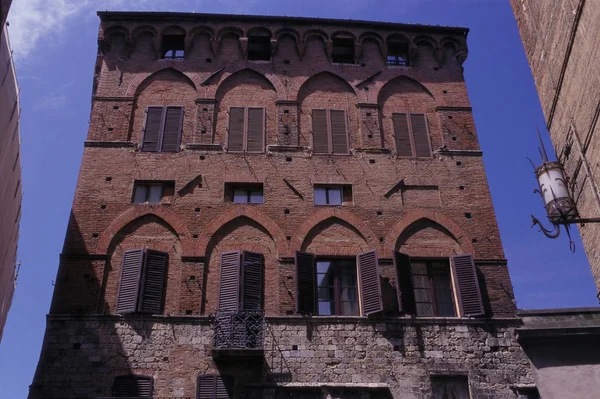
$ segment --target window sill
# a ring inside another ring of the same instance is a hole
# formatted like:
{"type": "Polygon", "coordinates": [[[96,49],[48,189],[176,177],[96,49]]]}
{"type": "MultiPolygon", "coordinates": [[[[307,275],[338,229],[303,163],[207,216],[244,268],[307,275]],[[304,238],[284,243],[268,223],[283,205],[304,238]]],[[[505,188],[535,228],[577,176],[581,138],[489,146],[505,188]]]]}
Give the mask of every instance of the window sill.
{"type": "Polygon", "coordinates": [[[145,202],[143,203],[132,203],[132,205],[139,206],[164,206],[162,205],[168,206],[172,205],[172,202],[163,202],[155,203],[145,202]]]}
{"type": "Polygon", "coordinates": [[[253,60],[247,59],[248,62],[250,62],[262,64],[268,64],[272,62],[271,58],[270,60],[253,60]]]}

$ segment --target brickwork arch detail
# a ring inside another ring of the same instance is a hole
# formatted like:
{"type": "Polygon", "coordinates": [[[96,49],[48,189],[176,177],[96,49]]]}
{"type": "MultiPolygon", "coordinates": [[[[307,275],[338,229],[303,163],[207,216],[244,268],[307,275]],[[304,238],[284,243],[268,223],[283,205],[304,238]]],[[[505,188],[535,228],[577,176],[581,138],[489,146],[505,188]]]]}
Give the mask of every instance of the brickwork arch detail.
{"type": "Polygon", "coordinates": [[[173,66],[169,66],[150,73],[145,74],[141,73],[137,74],[130,84],[127,90],[126,96],[131,97],[139,95],[140,90],[146,82],[154,78],[159,74],[167,72],[172,72],[179,75],[183,78],[197,91],[197,82],[202,81],[198,74],[189,72],[184,72],[180,70],[173,66]]]}
{"type": "Polygon", "coordinates": [[[191,241],[191,236],[187,227],[182,218],[172,211],[168,209],[163,205],[139,205],[132,206],[114,219],[105,230],[100,237],[96,250],[96,254],[103,255],[107,254],[110,245],[116,235],[131,222],[147,215],[153,215],[161,219],[170,227],[175,231],[182,244],[183,250],[183,256],[191,255],[192,246],[191,241]]]}
{"type": "Polygon", "coordinates": [[[449,217],[427,209],[419,208],[411,211],[403,216],[391,229],[387,235],[384,246],[384,255],[387,257],[392,257],[395,250],[396,244],[402,233],[415,223],[421,220],[426,219],[438,224],[447,230],[460,245],[465,254],[474,254],[474,249],[472,245],[468,240],[468,236],[464,230],[449,217]]]}
{"type": "Polygon", "coordinates": [[[266,81],[269,82],[273,89],[276,93],[278,99],[281,98],[285,98],[285,94],[286,92],[284,87],[280,80],[273,74],[264,74],[251,68],[243,67],[242,68],[232,71],[229,75],[216,85],[211,85],[211,86],[206,95],[207,98],[218,98],[219,90],[223,88],[226,83],[240,75],[247,72],[258,75],[259,76],[266,81]]]}
{"type": "Polygon", "coordinates": [[[339,219],[349,224],[355,228],[365,240],[371,248],[378,250],[381,249],[374,233],[363,219],[351,212],[340,208],[328,208],[316,212],[303,222],[296,231],[292,238],[291,245],[290,256],[294,255],[295,251],[300,251],[305,240],[309,233],[316,227],[323,222],[329,219],[339,219]]]}
{"type": "Polygon", "coordinates": [[[311,76],[304,80],[298,82],[291,93],[289,98],[296,98],[296,100],[302,102],[303,98],[300,98],[302,94],[302,89],[308,86],[313,80],[321,78],[328,78],[337,80],[344,83],[344,85],[350,92],[355,94],[358,99],[358,94],[356,89],[345,79],[337,74],[327,70],[323,70],[311,76]]]}
{"type": "Polygon", "coordinates": [[[234,220],[240,218],[246,218],[255,222],[264,228],[272,238],[277,248],[280,257],[285,256],[288,251],[284,233],[274,220],[254,207],[240,206],[225,212],[215,218],[207,225],[199,236],[199,239],[194,252],[196,256],[206,256],[206,252],[211,239],[222,227],[234,220]]]}
{"type": "Polygon", "coordinates": [[[383,106],[384,99],[383,94],[388,90],[393,87],[393,85],[397,84],[401,84],[404,82],[411,83],[417,85],[420,89],[434,100],[435,98],[431,91],[423,84],[417,80],[412,78],[405,75],[401,75],[390,80],[383,85],[379,91],[378,96],[378,105],[383,106]]]}

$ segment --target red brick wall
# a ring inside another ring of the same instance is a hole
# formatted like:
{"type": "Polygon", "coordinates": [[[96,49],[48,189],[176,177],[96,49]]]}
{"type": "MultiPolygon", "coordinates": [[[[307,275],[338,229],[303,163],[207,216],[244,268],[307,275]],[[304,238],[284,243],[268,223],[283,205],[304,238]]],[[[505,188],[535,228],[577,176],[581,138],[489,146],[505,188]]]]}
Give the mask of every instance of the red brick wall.
{"type": "MultiPolygon", "coordinates": [[[[294,310],[294,268],[289,259],[297,249],[307,249],[320,254],[354,255],[361,250],[377,249],[379,258],[390,259],[395,249],[415,255],[447,257],[455,253],[472,253],[477,260],[497,259],[498,265],[480,267],[482,285],[489,289],[489,316],[514,316],[513,296],[483,166],[479,149],[458,55],[467,53],[463,36],[452,37],[461,47],[454,52],[440,47],[447,33],[433,31],[428,37],[407,31],[414,57],[413,67],[386,67],[377,39],[393,32],[383,28],[362,45],[358,65],[336,65],[328,62],[328,38],[340,27],[322,26],[321,37],[310,34],[307,26],[280,38],[271,62],[253,62],[244,60],[244,44],[235,35],[206,34],[192,35],[197,26],[189,21],[180,25],[188,31],[186,60],[155,60],[162,22],[153,23],[153,30],[136,29],[142,23],[124,22],[127,42],[111,33],[113,22],[105,21],[99,34],[105,53],[100,59],[89,134],[82,165],[64,252],[94,259],[82,261],[102,286],[88,290],[77,288],[78,262],[71,260],[61,262],[52,313],[74,312],[72,290],[82,297],[80,311],[91,313],[114,309],[123,248],[162,246],[170,255],[165,314],[212,314],[217,307],[219,253],[226,250],[247,250],[265,253],[265,308],[268,314],[285,314],[294,310]],[[139,151],[145,108],[149,105],[185,105],[181,153],[144,153],[139,151]],[[227,139],[228,109],[232,106],[264,106],[267,112],[266,154],[231,154],[222,148],[227,139]],[[396,159],[390,119],[393,112],[427,112],[434,155],[431,159],[396,159]],[[311,110],[317,108],[342,109],[348,111],[350,156],[327,156],[311,154],[311,110]],[[175,197],[171,205],[149,206],[130,204],[134,180],[175,180],[175,197]],[[265,204],[242,207],[223,201],[225,182],[260,182],[264,184],[265,204]],[[315,206],[312,192],[314,183],[352,184],[354,203],[337,208],[315,206]],[[442,145],[461,152],[437,152],[442,145]],[[422,45],[427,39],[433,47],[422,45]]],[[[386,264],[379,268],[388,285],[384,291],[386,307],[393,308],[395,279],[392,267],[386,264]]],[[[216,32],[226,25],[236,25],[243,34],[250,25],[215,23],[209,28],[216,32]]],[[[368,29],[357,27],[349,30],[358,38],[368,29]]],[[[281,27],[271,23],[273,33],[281,27]]]]}

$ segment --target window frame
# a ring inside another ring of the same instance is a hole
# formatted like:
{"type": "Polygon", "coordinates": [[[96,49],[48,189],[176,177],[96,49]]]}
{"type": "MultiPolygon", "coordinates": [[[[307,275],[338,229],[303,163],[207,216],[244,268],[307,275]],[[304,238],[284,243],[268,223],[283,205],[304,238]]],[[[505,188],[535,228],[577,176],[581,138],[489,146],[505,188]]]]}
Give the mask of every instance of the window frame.
{"type": "Polygon", "coordinates": [[[224,201],[236,204],[257,205],[263,205],[265,202],[264,183],[248,183],[226,182],[224,190],[224,201]],[[247,202],[235,202],[235,190],[245,190],[247,197],[247,202]],[[256,192],[260,190],[262,197],[262,202],[250,202],[252,192],[256,192]]]}
{"type": "Polygon", "coordinates": [[[347,206],[353,204],[353,194],[352,185],[348,184],[325,184],[317,183],[313,185],[313,202],[315,206],[347,206]],[[340,193],[340,204],[331,204],[329,198],[329,190],[339,189],[340,193]],[[317,189],[325,189],[326,203],[317,203],[316,197],[317,199],[316,193],[317,189]],[[345,200],[348,198],[349,196],[349,200],[345,200]]]}
{"type": "Polygon", "coordinates": [[[449,258],[421,257],[411,257],[410,259],[411,265],[410,272],[412,295],[414,296],[415,310],[415,317],[436,317],[455,318],[459,317],[460,312],[457,306],[456,293],[454,278],[449,258]],[[432,269],[434,262],[444,262],[448,270],[450,296],[452,300],[452,307],[455,314],[450,316],[446,315],[440,315],[439,312],[437,302],[437,297],[434,283],[432,269]],[[427,279],[433,313],[431,316],[418,315],[417,307],[417,303],[429,303],[427,302],[417,302],[414,283],[414,274],[412,268],[412,263],[414,262],[425,263],[427,274],[427,279]]]}
{"type": "Polygon", "coordinates": [[[133,186],[131,203],[137,205],[162,205],[171,204],[172,198],[171,200],[167,200],[168,197],[174,198],[175,185],[175,181],[147,181],[141,180],[139,181],[135,181],[133,186]],[[149,202],[152,187],[160,187],[161,199],[157,202],[149,202]],[[145,202],[136,202],[136,193],[138,188],[145,187],[145,202]],[[166,194],[167,189],[170,189],[171,191],[169,195],[166,194]]]}
{"type": "Polygon", "coordinates": [[[461,399],[472,399],[471,390],[468,375],[462,374],[431,374],[430,376],[431,392],[434,398],[435,396],[434,387],[436,382],[439,383],[443,383],[444,388],[447,394],[448,384],[450,382],[455,382],[455,384],[458,380],[462,380],[459,382],[466,384],[462,387],[466,389],[466,398],[461,399]]]}
{"type": "Polygon", "coordinates": [[[236,153],[253,153],[260,154],[265,152],[266,142],[266,134],[267,124],[266,111],[266,107],[248,106],[230,106],[228,112],[229,118],[227,130],[227,152],[236,153]],[[248,141],[249,119],[249,110],[256,109],[262,110],[263,123],[261,135],[262,137],[261,143],[261,147],[260,151],[252,151],[248,150],[248,141]],[[230,140],[231,118],[231,109],[235,108],[244,109],[244,116],[242,134],[242,150],[231,150],[229,147],[230,140]]]}
{"type": "Polygon", "coordinates": [[[431,140],[431,136],[429,128],[428,113],[393,112],[391,116],[392,124],[392,128],[394,135],[394,147],[396,152],[396,156],[400,158],[410,159],[414,158],[419,159],[429,159],[433,157],[432,145],[431,140]],[[397,155],[399,153],[396,126],[394,126],[394,115],[405,115],[407,123],[409,139],[410,143],[411,154],[410,156],[402,155],[397,155]],[[429,156],[417,156],[417,152],[414,132],[412,120],[412,115],[423,115],[425,122],[425,131],[429,152],[429,156]]]}
{"type": "Polygon", "coordinates": [[[145,116],[143,130],[142,140],[140,148],[140,152],[167,153],[173,153],[180,152],[180,148],[183,134],[183,125],[185,113],[185,107],[181,105],[147,105],[145,112],[145,116]],[[165,129],[167,121],[167,112],[169,108],[180,108],[180,115],[179,128],[177,142],[177,151],[165,151],[163,150],[165,134],[165,129]],[[162,108],[162,113],[158,137],[157,151],[149,150],[144,150],[144,143],[146,136],[147,126],[150,108],[162,108]]]}
{"type": "Polygon", "coordinates": [[[315,297],[316,301],[316,316],[329,316],[336,317],[340,316],[355,317],[361,316],[361,308],[360,291],[358,271],[358,266],[356,257],[348,256],[336,256],[320,255],[315,257],[315,289],[316,293],[315,297]],[[319,275],[318,266],[318,262],[330,262],[334,264],[334,273],[333,298],[335,313],[331,314],[320,314],[319,309],[319,302],[332,302],[330,301],[320,301],[319,296],[319,290],[320,288],[318,280],[319,275]],[[351,315],[341,314],[342,308],[342,302],[349,302],[347,301],[342,301],[341,270],[341,262],[353,262],[353,267],[356,286],[352,287],[356,290],[356,302],[357,314],[351,315]]]}

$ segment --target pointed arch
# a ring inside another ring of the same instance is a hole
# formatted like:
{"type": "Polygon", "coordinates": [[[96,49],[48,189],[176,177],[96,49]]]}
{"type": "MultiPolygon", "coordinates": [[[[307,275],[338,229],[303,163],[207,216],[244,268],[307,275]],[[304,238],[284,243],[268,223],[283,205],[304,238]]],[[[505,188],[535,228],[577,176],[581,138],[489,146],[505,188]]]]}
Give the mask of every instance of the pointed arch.
{"type": "Polygon", "coordinates": [[[161,205],[136,205],[131,207],[116,217],[103,232],[98,242],[95,253],[99,255],[106,255],[110,245],[116,235],[124,228],[132,222],[147,215],[154,215],[162,220],[176,233],[182,244],[183,250],[183,256],[190,256],[192,252],[191,237],[188,229],[182,218],[172,211],[161,205]]]}
{"type": "Polygon", "coordinates": [[[285,94],[285,89],[279,80],[269,77],[253,69],[249,68],[244,68],[233,72],[219,83],[217,87],[213,88],[214,92],[213,98],[220,98],[217,96],[222,95],[222,91],[226,89],[230,81],[238,77],[243,74],[247,74],[248,73],[258,77],[261,80],[268,84],[276,93],[278,98],[282,98],[285,94]]]}
{"type": "Polygon", "coordinates": [[[352,212],[339,208],[327,208],[314,213],[302,223],[296,231],[292,238],[290,251],[290,255],[294,255],[295,251],[300,251],[304,242],[308,235],[316,226],[329,219],[338,219],[347,223],[357,230],[364,240],[369,244],[370,248],[379,250],[380,246],[375,234],[363,220],[352,212]]]}
{"type": "Polygon", "coordinates": [[[198,81],[199,79],[198,75],[194,73],[185,73],[173,67],[167,67],[146,75],[142,74],[137,74],[128,87],[126,96],[130,96],[131,97],[139,95],[139,91],[144,85],[146,83],[160,75],[166,73],[170,72],[174,73],[178,75],[183,79],[197,92],[197,87],[194,80],[198,81]]]}
{"type": "Polygon", "coordinates": [[[213,219],[204,229],[200,235],[194,251],[196,256],[206,256],[206,252],[211,238],[224,226],[234,220],[240,218],[246,218],[251,220],[263,227],[269,234],[275,243],[280,257],[285,256],[288,251],[284,233],[274,220],[254,207],[240,206],[225,212],[213,219]]]}
{"type": "Polygon", "coordinates": [[[385,101],[385,96],[389,89],[396,85],[401,85],[404,83],[408,83],[408,85],[411,85],[423,92],[435,100],[435,98],[430,90],[420,82],[410,77],[402,75],[392,79],[384,84],[380,90],[378,96],[378,103],[381,107],[385,101]]]}
{"type": "Polygon", "coordinates": [[[333,79],[345,86],[347,90],[356,95],[358,94],[355,88],[351,85],[342,77],[332,72],[328,71],[323,71],[318,73],[311,76],[305,80],[298,83],[297,88],[292,95],[292,99],[295,94],[298,101],[302,103],[303,90],[307,88],[314,80],[323,78],[325,77],[333,79]]]}
{"type": "Polygon", "coordinates": [[[395,251],[396,244],[401,234],[407,230],[412,225],[420,220],[427,219],[441,226],[448,231],[451,235],[460,245],[464,253],[474,255],[474,249],[465,231],[449,217],[428,209],[417,208],[404,215],[390,230],[385,240],[384,249],[384,256],[392,258],[395,251]]]}

